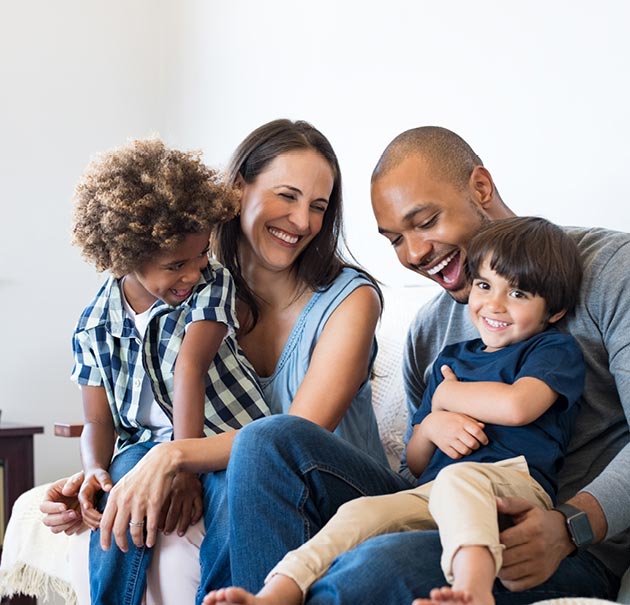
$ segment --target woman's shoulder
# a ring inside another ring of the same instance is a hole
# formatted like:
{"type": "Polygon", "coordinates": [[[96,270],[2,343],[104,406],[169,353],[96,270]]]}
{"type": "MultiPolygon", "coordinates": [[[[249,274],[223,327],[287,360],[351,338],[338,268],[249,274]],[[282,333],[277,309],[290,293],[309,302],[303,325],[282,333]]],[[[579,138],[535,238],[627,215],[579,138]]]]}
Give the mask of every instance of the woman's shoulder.
{"type": "Polygon", "coordinates": [[[378,287],[375,281],[366,273],[354,267],[344,267],[337,276],[330,284],[319,291],[320,294],[328,294],[333,297],[337,295],[341,292],[345,292],[349,293],[358,288],[364,286],[369,286],[378,292],[378,287]]]}

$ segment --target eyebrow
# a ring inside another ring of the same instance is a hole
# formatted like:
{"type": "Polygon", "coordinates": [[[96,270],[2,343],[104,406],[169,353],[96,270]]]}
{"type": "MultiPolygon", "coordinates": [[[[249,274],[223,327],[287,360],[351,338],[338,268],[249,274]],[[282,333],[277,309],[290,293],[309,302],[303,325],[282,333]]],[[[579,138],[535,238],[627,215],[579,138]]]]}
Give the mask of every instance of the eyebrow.
{"type": "MultiPolygon", "coordinates": [[[[403,215],[402,220],[403,223],[409,223],[417,215],[425,211],[433,208],[434,204],[428,203],[430,204],[417,205],[412,208],[406,213],[403,215]]],[[[392,233],[396,233],[396,232],[385,229],[378,227],[378,232],[381,234],[392,233]]]]}

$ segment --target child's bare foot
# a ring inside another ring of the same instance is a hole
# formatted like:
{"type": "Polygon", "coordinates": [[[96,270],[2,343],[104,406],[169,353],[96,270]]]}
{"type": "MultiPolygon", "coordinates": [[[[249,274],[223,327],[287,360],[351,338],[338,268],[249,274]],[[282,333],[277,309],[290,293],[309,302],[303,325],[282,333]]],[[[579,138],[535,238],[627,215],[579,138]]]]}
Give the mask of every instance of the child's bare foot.
{"type": "Polygon", "coordinates": [[[449,586],[438,588],[432,590],[428,599],[420,598],[414,600],[412,605],[494,605],[495,602],[492,593],[484,594],[473,594],[472,592],[461,590],[457,590],[449,586]]]}
{"type": "Polygon", "coordinates": [[[230,587],[228,588],[223,588],[209,592],[203,599],[203,605],[262,605],[263,601],[258,600],[255,595],[241,588],[235,587],[230,587]]]}

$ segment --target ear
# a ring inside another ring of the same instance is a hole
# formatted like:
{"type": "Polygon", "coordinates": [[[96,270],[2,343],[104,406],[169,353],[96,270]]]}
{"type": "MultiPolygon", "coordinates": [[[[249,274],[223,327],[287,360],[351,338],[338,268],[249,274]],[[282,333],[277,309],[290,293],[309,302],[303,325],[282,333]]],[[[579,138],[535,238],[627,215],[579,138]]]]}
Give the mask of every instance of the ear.
{"type": "Polygon", "coordinates": [[[550,317],[548,320],[548,324],[553,324],[557,322],[564,317],[567,311],[566,309],[563,309],[550,317]]]}
{"type": "Polygon", "coordinates": [[[491,175],[487,169],[480,165],[474,167],[469,180],[469,187],[473,195],[475,200],[483,210],[488,210],[494,199],[495,188],[493,180],[491,175]]]}

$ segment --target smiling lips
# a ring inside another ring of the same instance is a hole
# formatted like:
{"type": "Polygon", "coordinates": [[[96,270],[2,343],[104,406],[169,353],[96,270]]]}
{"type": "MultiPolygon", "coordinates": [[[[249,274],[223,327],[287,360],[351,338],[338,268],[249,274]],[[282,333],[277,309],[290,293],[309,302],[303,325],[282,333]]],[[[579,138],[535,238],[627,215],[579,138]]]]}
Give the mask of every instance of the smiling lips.
{"type": "Polygon", "coordinates": [[[300,240],[301,236],[291,234],[273,227],[268,227],[268,231],[275,237],[290,245],[295,245],[300,240]]]}
{"type": "Polygon", "coordinates": [[[190,288],[186,290],[182,290],[172,289],[170,290],[174,295],[175,296],[180,299],[185,299],[191,294],[192,290],[190,288]]]}
{"type": "Polygon", "coordinates": [[[426,274],[431,277],[436,276],[445,288],[456,283],[460,276],[460,272],[458,264],[455,262],[451,262],[458,258],[459,258],[460,250],[456,249],[445,258],[437,264],[429,269],[425,270],[426,274]],[[452,267],[448,266],[452,263],[452,267]],[[444,269],[448,269],[445,272],[444,269]]]}
{"type": "Polygon", "coordinates": [[[510,324],[506,322],[495,320],[488,317],[483,316],[482,318],[483,320],[490,328],[495,329],[503,329],[509,327],[510,324]]]}

